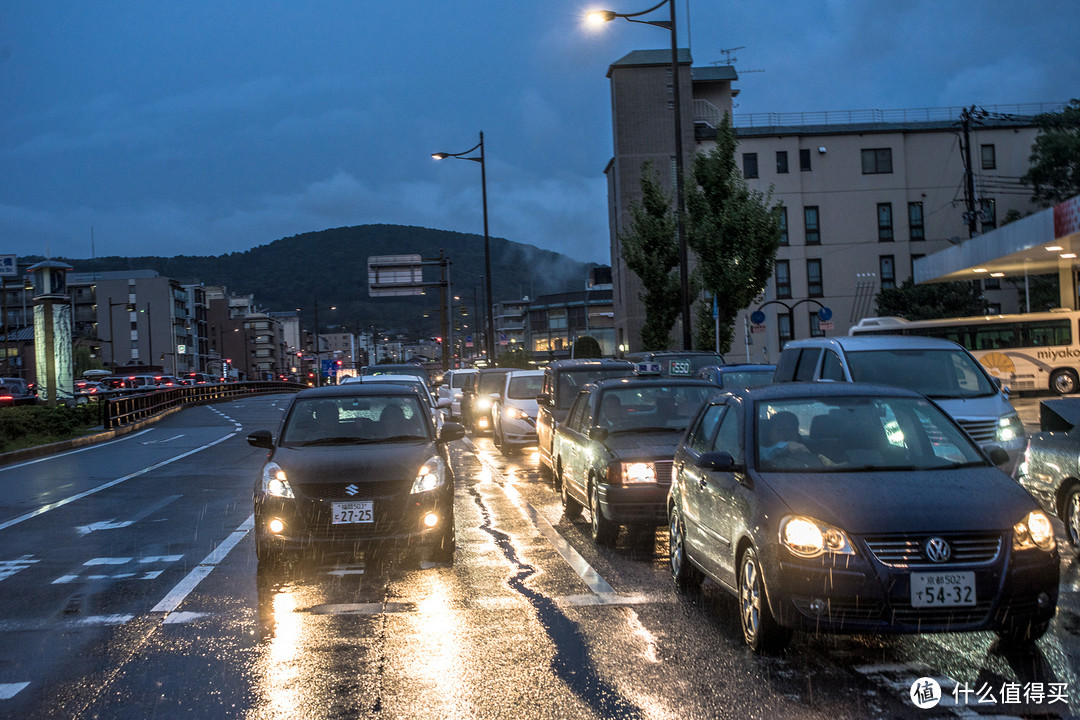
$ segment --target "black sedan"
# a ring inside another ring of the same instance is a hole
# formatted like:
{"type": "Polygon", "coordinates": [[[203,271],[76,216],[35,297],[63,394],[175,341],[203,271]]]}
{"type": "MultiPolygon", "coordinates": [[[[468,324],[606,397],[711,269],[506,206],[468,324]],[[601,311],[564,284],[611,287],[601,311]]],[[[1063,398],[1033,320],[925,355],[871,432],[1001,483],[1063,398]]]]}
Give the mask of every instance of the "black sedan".
{"type": "Polygon", "coordinates": [[[612,545],[616,539],[621,525],[657,526],[665,523],[665,502],[671,477],[671,464],[675,447],[702,403],[717,389],[700,379],[643,378],[612,378],[585,385],[578,394],[565,421],[555,429],[553,449],[556,477],[561,488],[564,514],[569,519],[578,518],[584,505],[590,510],[592,537],[600,545],[612,545]]]}
{"type": "Polygon", "coordinates": [[[1041,432],[1029,436],[1026,450],[1015,472],[1015,476],[1046,510],[1058,516],[1064,524],[1067,539],[1073,552],[1080,554],[1080,398],[1059,398],[1042,401],[1040,409],[1041,432]]]}
{"type": "Polygon", "coordinates": [[[295,396],[284,417],[276,444],[268,430],[255,431],[247,438],[250,444],[271,451],[254,488],[256,552],[260,561],[277,559],[287,550],[321,548],[351,551],[376,548],[379,543],[392,542],[428,549],[436,561],[451,561],[455,547],[453,493],[455,480],[446,453],[446,442],[465,436],[462,425],[447,422],[437,434],[430,414],[413,388],[393,384],[359,383],[303,390],[295,396]]]}
{"type": "Polygon", "coordinates": [[[677,450],[668,506],[670,569],[678,587],[689,590],[707,576],[737,597],[744,640],[756,651],[779,650],[796,630],[843,633],[884,632],[907,633],[994,630],[1007,642],[1031,642],[1043,635],[1056,610],[1060,562],[1050,520],[1028,493],[993,464],[1006,461],[1004,451],[994,447],[989,458],[939,407],[921,395],[901,389],[855,384],[784,384],[720,394],[702,409],[677,450]]]}

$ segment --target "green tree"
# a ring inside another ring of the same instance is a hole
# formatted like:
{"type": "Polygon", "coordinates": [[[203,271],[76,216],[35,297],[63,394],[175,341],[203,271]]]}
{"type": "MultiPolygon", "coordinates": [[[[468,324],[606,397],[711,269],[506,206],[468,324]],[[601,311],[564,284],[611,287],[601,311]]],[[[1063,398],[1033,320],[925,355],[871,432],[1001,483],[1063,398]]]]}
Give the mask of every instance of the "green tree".
{"type": "Polygon", "coordinates": [[[1043,113],[1034,120],[1040,131],[1033,146],[1030,158],[1031,167],[1021,180],[1033,187],[1032,201],[1044,207],[1048,207],[1080,194],[1080,99],[1073,99],[1060,113],[1043,113]]]}
{"type": "Polygon", "coordinates": [[[914,284],[909,278],[899,287],[880,291],[876,299],[876,309],[878,316],[895,316],[913,320],[980,315],[985,313],[985,302],[977,283],[962,281],[939,283],[914,284]]]}
{"type": "Polygon", "coordinates": [[[571,356],[576,359],[603,358],[602,349],[598,341],[594,338],[590,336],[580,336],[573,345],[571,356]]]}
{"type": "Polygon", "coordinates": [[[717,133],[716,144],[710,152],[696,155],[692,164],[692,181],[687,196],[687,241],[697,257],[696,276],[700,285],[710,295],[710,301],[698,303],[697,347],[712,348],[715,343],[711,297],[716,296],[720,329],[720,351],[730,350],[737,313],[747,307],[765,287],[772,273],[781,234],[782,208],[781,204],[772,205],[772,189],[767,193],[750,189],[738,169],[735,158],[737,140],[729,118],[726,114],[717,133]]]}
{"type": "Polygon", "coordinates": [[[665,350],[669,347],[671,330],[680,312],[680,278],[676,270],[679,260],[671,198],[663,191],[657,174],[649,161],[642,165],[641,189],[643,198],[630,204],[631,220],[627,231],[619,234],[622,258],[629,268],[640,278],[643,288],[639,296],[644,306],[645,320],[641,336],[643,350],[665,350]]]}
{"type": "Polygon", "coordinates": [[[501,368],[524,369],[530,369],[530,365],[528,356],[523,346],[518,345],[514,345],[498,354],[496,358],[496,366],[501,368]]]}

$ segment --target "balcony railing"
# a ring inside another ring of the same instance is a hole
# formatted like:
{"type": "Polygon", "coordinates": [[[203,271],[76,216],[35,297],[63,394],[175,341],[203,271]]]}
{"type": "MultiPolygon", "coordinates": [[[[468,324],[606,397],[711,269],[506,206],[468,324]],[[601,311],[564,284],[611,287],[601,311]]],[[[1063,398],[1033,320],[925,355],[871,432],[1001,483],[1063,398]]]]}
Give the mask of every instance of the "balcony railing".
{"type": "MultiPolygon", "coordinates": [[[[962,112],[971,108],[959,107],[925,108],[885,110],[877,109],[782,113],[763,113],[735,114],[734,125],[742,128],[757,127],[829,126],[837,125],[958,121],[962,112]]],[[[1059,111],[1064,107],[1063,103],[1028,103],[1024,104],[978,106],[989,114],[989,119],[1027,121],[1040,114],[1059,111]]],[[[698,118],[697,102],[703,102],[695,100],[695,122],[698,118]]]]}

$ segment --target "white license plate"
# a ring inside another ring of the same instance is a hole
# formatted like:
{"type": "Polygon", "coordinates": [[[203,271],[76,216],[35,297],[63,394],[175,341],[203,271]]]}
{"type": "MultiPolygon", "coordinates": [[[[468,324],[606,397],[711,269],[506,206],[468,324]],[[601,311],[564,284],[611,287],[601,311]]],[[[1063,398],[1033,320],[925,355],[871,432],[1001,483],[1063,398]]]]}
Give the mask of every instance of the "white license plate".
{"type": "Polygon", "coordinates": [[[940,573],[912,573],[911,578],[911,605],[915,608],[950,607],[972,606],[976,605],[975,572],[942,572],[940,573]]]}
{"type": "Polygon", "coordinates": [[[342,524],[371,523],[374,521],[373,512],[373,501],[359,501],[357,502],[338,502],[332,503],[332,524],[342,524]]]}

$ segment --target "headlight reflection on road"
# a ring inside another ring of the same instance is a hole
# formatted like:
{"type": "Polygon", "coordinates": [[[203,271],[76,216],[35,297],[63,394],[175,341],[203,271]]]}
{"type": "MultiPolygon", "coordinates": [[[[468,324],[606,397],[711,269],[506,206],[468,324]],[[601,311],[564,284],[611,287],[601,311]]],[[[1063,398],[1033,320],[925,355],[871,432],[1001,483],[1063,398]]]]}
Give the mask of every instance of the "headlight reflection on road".
{"type": "Polygon", "coordinates": [[[299,694],[303,684],[300,680],[302,665],[297,659],[301,637],[301,617],[296,611],[296,599],[292,592],[285,591],[274,594],[271,603],[273,618],[273,632],[269,639],[269,645],[263,675],[263,695],[266,707],[265,718],[287,718],[302,704],[299,694]]]}
{"type": "Polygon", "coordinates": [[[415,588],[415,592],[424,597],[416,605],[416,612],[399,616],[411,623],[415,640],[407,643],[406,676],[423,680],[425,688],[419,695],[429,702],[432,717],[463,717],[471,714],[470,699],[464,692],[469,686],[468,679],[463,677],[466,670],[463,657],[468,648],[463,647],[460,633],[461,619],[451,603],[450,590],[444,577],[430,572],[421,579],[422,587],[415,588]]]}

